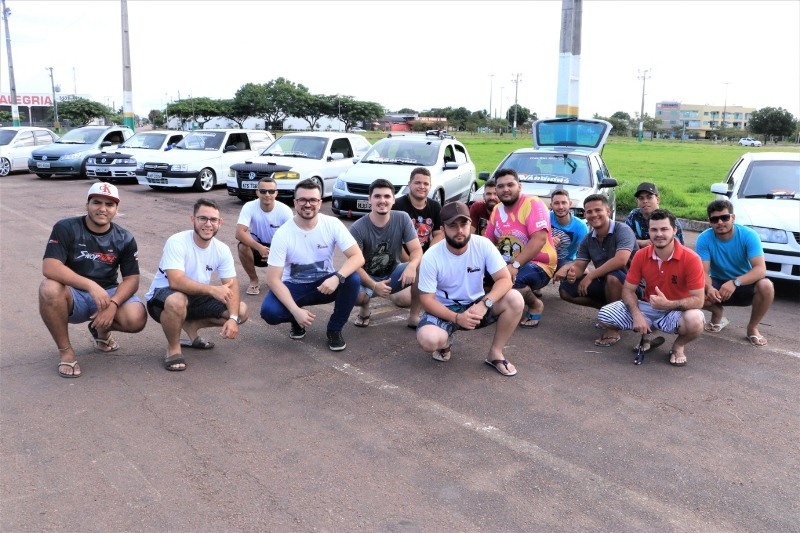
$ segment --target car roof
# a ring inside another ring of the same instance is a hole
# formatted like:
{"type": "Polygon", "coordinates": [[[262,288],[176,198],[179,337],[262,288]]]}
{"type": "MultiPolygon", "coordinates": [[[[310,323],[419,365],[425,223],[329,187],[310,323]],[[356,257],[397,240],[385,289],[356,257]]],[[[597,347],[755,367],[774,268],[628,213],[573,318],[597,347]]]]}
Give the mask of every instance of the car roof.
{"type": "Polygon", "coordinates": [[[301,136],[306,137],[318,137],[322,138],[339,137],[356,137],[363,138],[362,135],[345,132],[302,132],[298,131],[284,134],[280,137],[297,137],[301,136]]]}
{"type": "Polygon", "coordinates": [[[534,122],[532,126],[533,146],[537,149],[554,148],[586,150],[601,152],[604,145],[611,131],[612,125],[608,121],[596,119],[582,119],[572,118],[541,119],[534,122]]]}
{"type": "Polygon", "coordinates": [[[761,151],[757,152],[748,152],[742,155],[742,159],[749,159],[753,161],[800,161],[800,153],[794,152],[764,152],[761,151]]]}
{"type": "Polygon", "coordinates": [[[0,130],[8,130],[23,131],[27,130],[36,131],[51,131],[47,128],[42,127],[24,126],[1,126],[0,130]]]}

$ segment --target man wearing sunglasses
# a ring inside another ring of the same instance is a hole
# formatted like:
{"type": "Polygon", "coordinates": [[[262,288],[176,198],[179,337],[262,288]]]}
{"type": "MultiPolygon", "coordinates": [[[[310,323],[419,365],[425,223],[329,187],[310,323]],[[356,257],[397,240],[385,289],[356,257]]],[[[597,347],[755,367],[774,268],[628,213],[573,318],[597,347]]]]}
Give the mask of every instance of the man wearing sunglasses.
{"type": "Polygon", "coordinates": [[[267,176],[260,179],[257,185],[257,199],[248,202],[242,207],[237,223],[235,237],[239,243],[237,248],[240,261],[249,278],[249,284],[245,294],[257,296],[260,292],[260,282],[255,267],[266,267],[272,238],[276,230],[293,216],[292,210],[283,203],[276,201],[277,195],[277,184],[272,177],[267,176]]]}
{"type": "Polygon", "coordinates": [[[364,265],[364,257],[355,240],[341,221],[331,216],[320,214],[322,189],[316,180],[306,179],[297,184],[294,194],[296,215],[279,228],[273,237],[268,259],[267,280],[269,291],[262,304],[261,316],[269,325],[291,322],[290,339],[302,339],[306,334],[306,330],[314,321],[316,315],[303,307],[334,302],[334,309],[327,325],[328,347],[334,351],[344,350],[346,346],[342,332],[356,301],[361,283],[357,270],[364,265]],[[334,251],[337,246],[347,259],[338,270],[333,266],[334,251]]]}
{"type": "Polygon", "coordinates": [[[752,346],[761,347],[767,344],[766,338],[760,334],[758,326],[774,300],[774,285],[766,277],[766,264],[763,249],[759,235],[749,227],[736,224],[732,204],[726,199],[712,201],[706,208],[711,227],[699,235],[696,241],[696,250],[702,260],[706,276],[705,290],[706,294],[704,309],[711,312],[711,320],[704,326],[707,332],[718,333],[728,325],[729,321],[724,315],[724,305],[741,306],[753,306],[745,336],[752,346]]]}

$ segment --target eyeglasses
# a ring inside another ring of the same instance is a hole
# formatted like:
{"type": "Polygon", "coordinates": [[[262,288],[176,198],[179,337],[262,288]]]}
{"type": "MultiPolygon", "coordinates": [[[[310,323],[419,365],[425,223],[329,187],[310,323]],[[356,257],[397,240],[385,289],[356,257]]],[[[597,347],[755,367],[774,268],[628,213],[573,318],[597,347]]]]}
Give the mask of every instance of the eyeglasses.
{"type": "Polygon", "coordinates": [[[210,222],[212,225],[216,225],[220,223],[221,219],[217,217],[197,216],[195,216],[195,220],[201,224],[201,225],[205,225],[205,224],[210,222]]]}
{"type": "Polygon", "coordinates": [[[273,195],[277,194],[277,189],[270,190],[268,189],[258,189],[258,193],[266,195],[273,195]]]}
{"type": "Polygon", "coordinates": [[[308,205],[316,205],[320,203],[322,199],[316,198],[295,198],[294,201],[299,204],[308,205]]]}
{"type": "Polygon", "coordinates": [[[710,215],[709,220],[712,224],[716,224],[720,221],[727,222],[731,219],[732,214],[725,214],[723,215],[715,216],[711,216],[710,215]]]}

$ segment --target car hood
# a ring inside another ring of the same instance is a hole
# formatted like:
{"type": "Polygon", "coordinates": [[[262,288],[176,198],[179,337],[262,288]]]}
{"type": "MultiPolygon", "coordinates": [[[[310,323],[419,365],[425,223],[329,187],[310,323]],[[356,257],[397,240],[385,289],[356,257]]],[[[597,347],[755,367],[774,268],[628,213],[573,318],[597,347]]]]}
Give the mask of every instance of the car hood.
{"type": "Polygon", "coordinates": [[[793,232],[800,232],[800,200],[788,199],[742,199],[735,202],[734,210],[736,217],[736,224],[784,229],[793,232]]]}
{"type": "MultiPolygon", "coordinates": [[[[396,186],[402,186],[408,183],[411,170],[417,165],[380,164],[359,162],[340,176],[340,178],[348,182],[364,184],[371,184],[375,179],[380,178],[386,179],[396,186]]],[[[434,181],[437,172],[426,166],[430,170],[434,181]]]]}
{"type": "Polygon", "coordinates": [[[65,144],[53,143],[33,151],[33,155],[60,156],[86,151],[99,149],[95,144],[65,144]]]}
{"type": "MultiPolygon", "coordinates": [[[[148,150],[147,161],[168,163],[170,164],[202,161],[216,158],[222,155],[223,151],[219,150],[210,151],[200,150],[183,150],[174,148],[169,151],[152,151],[148,150]]],[[[244,157],[251,152],[246,151],[242,151],[244,157]]],[[[141,154],[139,160],[144,161],[141,154]]]]}
{"type": "Polygon", "coordinates": [[[324,161],[320,159],[316,159],[292,157],[268,155],[270,156],[259,156],[247,159],[248,162],[263,164],[272,164],[289,167],[291,169],[299,172],[305,170],[321,168],[324,164],[324,161]]]}

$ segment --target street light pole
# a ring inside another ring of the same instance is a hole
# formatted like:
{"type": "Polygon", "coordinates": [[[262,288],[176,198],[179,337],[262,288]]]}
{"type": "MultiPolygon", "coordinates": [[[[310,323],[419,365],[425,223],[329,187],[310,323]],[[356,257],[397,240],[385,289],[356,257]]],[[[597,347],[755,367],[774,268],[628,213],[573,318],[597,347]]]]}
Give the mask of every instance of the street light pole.
{"type": "Polygon", "coordinates": [[[501,120],[502,119],[504,118],[503,113],[503,103],[504,105],[503,95],[504,87],[500,86],[500,112],[499,116],[501,120]]]}
{"type": "Polygon", "coordinates": [[[11,103],[12,123],[13,126],[17,127],[21,125],[20,120],[15,81],[10,36],[9,31],[8,18],[11,13],[11,9],[6,7],[5,0],[2,0],[2,14],[4,21],[5,29],[8,60],[9,78],[11,103]]]}
{"type": "Polygon", "coordinates": [[[724,105],[721,124],[722,128],[722,134],[725,135],[725,122],[727,107],[728,87],[730,83],[731,82],[723,82],[723,83],[726,87],[725,94],[724,105]]]}
{"type": "Polygon", "coordinates": [[[641,79],[643,83],[642,88],[642,94],[640,115],[638,135],[638,142],[642,142],[643,136],[644,109],[646,80],[650,77],[649,72],[650,74],[651,69],[645,69],[644,71],[640,71],[640,74],[637,79],[641,79]]]}
{"type": "Polygon", "coordinates": [[[515,78],[511,80],[515,85],[515,96],[514,111],[513,128],[512,132],[513,138],[516,138],[517,132],[517,122],[518,100],[518,85],[520,81],[520,73],[517,73],[515,78]]]}
{"type": "Polygon", "coordinates": [[[58,113],[56,95],[53,73],[53,67],[46,67],[45,70],[49,70],[50,74],[51,82],[52,93],[54,113],[54,121],[53,126],[56,133],[60,133],[60,126],[58,118],[58,113]]]}
{"type": "Polygon", "coordinates": [[[490,74],[492,75],[489,75],[490,79],[490,103],[488,111],[488,115],[491,119],[492,115],[492,102],[493,86],[493,82],[494,74],[490,74]]]}

